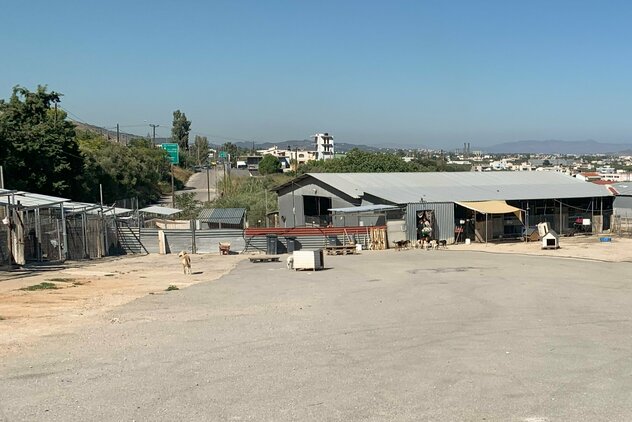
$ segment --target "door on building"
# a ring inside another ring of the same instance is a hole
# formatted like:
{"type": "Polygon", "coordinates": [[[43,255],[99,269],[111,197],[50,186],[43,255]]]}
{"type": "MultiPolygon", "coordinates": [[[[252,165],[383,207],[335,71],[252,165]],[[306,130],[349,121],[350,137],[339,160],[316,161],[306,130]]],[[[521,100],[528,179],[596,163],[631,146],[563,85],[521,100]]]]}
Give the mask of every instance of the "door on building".
{"type": "Polygon", "coordinates": [[[305,224],[308,226],[324,227],[331,223],[331,219],[329,209],[332,208],[332,199],[328,197],[314,196],[303,196],[305,220],[305,224]]]}

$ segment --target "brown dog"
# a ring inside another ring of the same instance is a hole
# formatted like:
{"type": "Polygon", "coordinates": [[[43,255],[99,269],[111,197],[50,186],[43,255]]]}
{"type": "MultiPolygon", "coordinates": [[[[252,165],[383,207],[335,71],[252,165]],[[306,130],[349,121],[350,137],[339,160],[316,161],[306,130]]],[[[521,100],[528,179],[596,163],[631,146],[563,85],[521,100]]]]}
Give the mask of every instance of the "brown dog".
{"type": "Polygon", "coordinates": [[[180,258],[183,269],[184,274],[191,274],[191,259],[187,252],[185,251],[181,251],[178,255],[179,259],[180,258]]]}

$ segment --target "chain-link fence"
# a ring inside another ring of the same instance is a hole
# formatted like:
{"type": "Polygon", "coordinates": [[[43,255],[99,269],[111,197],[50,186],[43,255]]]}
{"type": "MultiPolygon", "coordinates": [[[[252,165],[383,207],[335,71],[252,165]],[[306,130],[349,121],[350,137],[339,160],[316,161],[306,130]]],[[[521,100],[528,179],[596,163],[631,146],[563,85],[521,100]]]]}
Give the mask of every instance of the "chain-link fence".
{"type": "Polygon", "coordinates": [[[24,231],[25,235],[24,242],[24,256],[27,261],[46,261],[59,262],[63,260],[63,254],[62,250],[63,246],[62,224],[61,219],[50,217],[45,217],[38,219],[25,219],[24,224],[24,231]]]}

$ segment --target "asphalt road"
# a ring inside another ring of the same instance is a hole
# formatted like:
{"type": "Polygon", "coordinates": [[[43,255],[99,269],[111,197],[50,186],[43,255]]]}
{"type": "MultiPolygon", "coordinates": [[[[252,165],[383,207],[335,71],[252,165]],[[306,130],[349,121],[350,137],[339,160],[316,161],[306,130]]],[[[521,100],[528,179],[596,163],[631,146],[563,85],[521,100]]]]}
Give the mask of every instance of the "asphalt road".
{"type": "Polygon", "coordinates": [[[145,297],[115,310],[93,326],[49,339],[34,351],[9,358],[0,364],[0,421],[165,420],[348,421],[632,421],[632,301],[631,264],[449,251],[366,252],[360,256],[326,257],[327,270],[318,272],[291,272],[281,263],[261,264],[241,263],[235,271],[217,281],[199,284],[186,289],[145,297]]]}
{"type": "MultiPolygon", "coordinates": [[[[221,168],[219,169],[209,169],[208,174],[206,170],[194,173],[187,182],[185,190],[177,191],[176,194],[185,193],[195,193],[195,198],[193,199],[203,202],[214,199],[217,194],[217,180],[221,180],[223,177],[223,172],[221,168]]],[[[239,177],[248,176],[248,172],[244,170],[231,169],[231,175],[234,177],[239,177]]]]}

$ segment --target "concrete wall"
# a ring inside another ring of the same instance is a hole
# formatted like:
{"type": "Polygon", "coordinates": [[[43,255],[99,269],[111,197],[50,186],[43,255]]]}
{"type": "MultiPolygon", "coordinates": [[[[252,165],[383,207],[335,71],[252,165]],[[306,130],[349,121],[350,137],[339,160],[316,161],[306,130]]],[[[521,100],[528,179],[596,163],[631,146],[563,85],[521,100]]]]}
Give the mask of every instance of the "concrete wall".
{"type": "MultiPolygon", "coordinates": [[[[195,239],[193,236],[193,232],[190,230],[164,230],[167,248],[167,251],[171,253],[177,253],[183,250],[191,253],[195,244],[197,253],[215,253],[219,252],[219,242],[227,242],[231,243],[231,251],[242,252],[246,246],[243,230],[233,229],[209,230],[203,230],[195,231],[195,239]]],[[[140,240],[149,253],[159,253],[159,248],[158,235],[159,229],[150,229],[144,228],[139,231],[137,227],[130,230],[132,230],[140,240]]],[[[143,252],[140,246],[129,248],[139,253],[143,252]]],[[[128,237],[129,243],[136,240],[132,237],[128,237]]]]}

